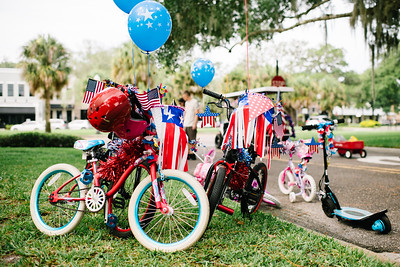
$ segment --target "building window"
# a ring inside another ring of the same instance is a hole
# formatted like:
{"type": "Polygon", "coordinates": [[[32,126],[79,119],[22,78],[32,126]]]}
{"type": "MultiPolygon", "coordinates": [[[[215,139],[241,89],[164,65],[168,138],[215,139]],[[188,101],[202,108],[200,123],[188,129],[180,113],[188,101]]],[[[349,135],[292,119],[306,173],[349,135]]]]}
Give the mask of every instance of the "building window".
{"type": "Polygon", "coordinates": [[[4,96],[3,95],[3,84],[0,84],[0,97],[4,96]]]}
{"type": "Polygon", "coordinates": [[[23,84],[19,84],[18,86],[19,96],[22,97],[25,95],[24,92],[25,94],[24,89],[24,85],[23,84]]]}
{"type": "Polygon", "coordinates": [[[8,96],[10,97],[14,96],[14,84],[8,84],[8,96]]]}

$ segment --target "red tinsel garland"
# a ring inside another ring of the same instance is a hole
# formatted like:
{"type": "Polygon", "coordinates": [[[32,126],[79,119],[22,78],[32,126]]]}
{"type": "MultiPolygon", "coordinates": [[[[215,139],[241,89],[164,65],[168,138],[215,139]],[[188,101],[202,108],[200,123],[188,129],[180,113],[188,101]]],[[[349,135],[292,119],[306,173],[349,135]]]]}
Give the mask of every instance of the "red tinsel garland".
{"type": "Polygon", "coordinates": [[[133,140],[127,140],[123,142],[116,156],[112,156],[105,162],[100,162],[99,168],[98,172],[99,172],[101,178],[110,181],[117,181],[122,175],[129,166],[134,164],[134,163],[139,157],[143,155],[143,151],[145,150],[145,146],[142,141],[143,137],[139,137],[133,140]]]}
{"type": "Polygon", "coordinates": [[[231,190],[238,190],[244,188],[245,183],[249,176],[249,169],[245,163],[241,162],[237,162],[234,170],[232,173],[232,178],[229,186],[233,189],[231,190]]]}

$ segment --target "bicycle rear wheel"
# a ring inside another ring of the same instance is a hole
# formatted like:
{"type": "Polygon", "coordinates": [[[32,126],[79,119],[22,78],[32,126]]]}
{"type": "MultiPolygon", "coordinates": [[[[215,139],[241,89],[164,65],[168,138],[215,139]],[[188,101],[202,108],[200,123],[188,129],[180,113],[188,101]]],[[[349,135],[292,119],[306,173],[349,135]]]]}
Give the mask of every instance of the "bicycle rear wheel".
{"type": "Polygon", "coordinates": [[[267,168],[265,164],[260,162],[254,166],[253,170],[257,175],[255,178],[250,172],[250,175],[246,182],[244,190],[244,194],[242,198],[241,205],[241,209],[243,213],[247,214],[251,214],[255,213],[258,209],[262,201],[263,196],[266,188],[267,180],[267,168]]]}
{"type": "Polygon", "coordinates": [[[154,201],[155,197],[152,188],[151,176],[144,179],[133,192],[129,206],[129,223],[132,231],[136,239],[145,247],[151,250],[160,250],[166,252],[171,252],[185,249],[193,245],[203,234],[207,227],[209,216],[209,205],[207,197],[201,185],[195,178],[188,174],[181,171],[173,170],[162,170],[164,180],[162,181],[165,191],[166,199],[171,210],[170,214],[163,214],[160,210],[155,207],[154,201]],[[151,218],[147,220],[148,214],[152,214],[151,218]]]}
{"type": "MultiPolygon", "coordinates": [[[[149,176],[149,171],[147,167],[143,165],[140,165],[132,171],[126,180],[123,185],[118,191],[111,199],[109,204],[111,204],[111,212],[114,217],[116,221],[116,225],[114,227],[110,227],[109,230],[112,235],[123,238],[127,238],[132,236],[132,232],[129,225],[128,214],[128,208],[131,197],[134,190],[137,186],[145,177],[149,176]]],[[[108,187],[109,190],[111,190],[113,183],[111,183],[108,187]]]]}
{"type": "Polygon", "coordinates": [[[70,179],[74,177],[78,177],[70,182],[60,191],[58,195],[62,195],[63,197],[84,199],[87,190],[85,185],[79,181],[79,175],[80,173],[78,169],[71,165],[67,164],[56,164],[46,169],[38,178],[32,190],[30,201],[30,210],[32,219],[36,227],[42,232],[48,235],[62,235],[71,232],[79,223],[83,217],[85,209],[85,200],[80,201],[66,200],[50,203],[49,198],[53,192],[70,179]]]}

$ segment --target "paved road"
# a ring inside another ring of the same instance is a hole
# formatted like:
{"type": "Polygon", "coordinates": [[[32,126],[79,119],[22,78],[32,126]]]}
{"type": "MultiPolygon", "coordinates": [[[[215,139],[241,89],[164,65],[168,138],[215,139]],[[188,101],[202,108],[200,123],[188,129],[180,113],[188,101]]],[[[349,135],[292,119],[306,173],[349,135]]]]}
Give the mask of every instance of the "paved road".
{"type": "MultiPolygon", "coordinates": [[[[297,224],[304,227],[376,252],[389,252],[400,253],[400,149],[393,149],[371,148],[367,147],[367,158],[380,157],[381,161],[377,163],[361,161],[360,155],[355,155],[350,159],[343,158],[338,155],[332,157],[329,167],[329,175],[331,182],[331,186],[342,206],[355,207],[373,212],[385,209],[390,210],[387,214],[392,224],[392,232],[387,235],[381,235],[374,232],[352,227],[333,219],[326,217],[321,208],[321,202],[317,199],[310,203],[298,198],[295,203],[290,203],[287,195],[282,194],[278,188],[277,179],[279,172],[287,166],[288,157],[284,156],[280,159],[273,159],[268,175],[268,191],[279,199],[282,205],[282,209],[276,209],[263,204],[260,209],[283,219],[297,224]]],[[[315,154],[308,166],[308,173],[318,182],[323,174],[323,161],[321,153],[315,154]]],[[[199,134],[200,141],[209,147],[213,147],[214,134],[199,134]]],[[[189,162],[190,170],[194,169],[199,160],[189,162]]],[[[400,261],[400,254],[393,254],[396,259],[400,261]]],[[[223,154],[218,150],[217,157],[223,154]]]]}

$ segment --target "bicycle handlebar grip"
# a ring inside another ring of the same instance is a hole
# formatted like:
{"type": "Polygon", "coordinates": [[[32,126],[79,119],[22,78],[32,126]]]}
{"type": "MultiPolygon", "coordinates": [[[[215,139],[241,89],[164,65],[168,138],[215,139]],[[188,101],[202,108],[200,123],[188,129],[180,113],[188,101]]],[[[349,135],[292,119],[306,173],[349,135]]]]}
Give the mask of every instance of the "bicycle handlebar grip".
{"type": "Polygon", "coordinates": [[[203,89],[203,94],[204,94],[208,95],[217,99],[223,99],[223,95],[222,94],[218,94],[209,90],[205,89],[203,89]]]}
{"type": "Polygon", "coordinates": [[[304,125],[306,126],[302,126],[302,128],[303,132],[305,130],[311,130],[319,128],[318,127],[318,125],[304,125]]]}

